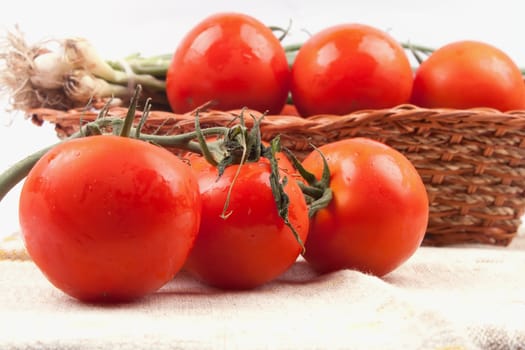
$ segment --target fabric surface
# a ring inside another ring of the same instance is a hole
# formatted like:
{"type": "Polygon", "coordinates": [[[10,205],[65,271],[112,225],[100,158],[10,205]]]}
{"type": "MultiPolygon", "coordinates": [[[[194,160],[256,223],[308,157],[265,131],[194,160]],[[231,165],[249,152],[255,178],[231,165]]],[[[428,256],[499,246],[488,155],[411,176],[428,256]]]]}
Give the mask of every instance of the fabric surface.
{"type": "Polygon", "coordinates": [[[319,276],[301,259],[286,273],[277,280],[255,290],[239,292],[223,291],[207,287],[182,273],[158,292],[136,302],[113,305],[83,304],[65,295],[51,285],[30,260],[12,260],[12,256],[23,257],[20,240],[13,236],[0,246],[4,254],[0,266],[0,349],[309,349],[525,349],[525,238],[519,237],[507,248],[470,245],[444,248],[423,247],[405,264],[382,279],[353,271],[342,271],[319,276]],[[8,249],[13,255],[6,259],[8,249]]]}

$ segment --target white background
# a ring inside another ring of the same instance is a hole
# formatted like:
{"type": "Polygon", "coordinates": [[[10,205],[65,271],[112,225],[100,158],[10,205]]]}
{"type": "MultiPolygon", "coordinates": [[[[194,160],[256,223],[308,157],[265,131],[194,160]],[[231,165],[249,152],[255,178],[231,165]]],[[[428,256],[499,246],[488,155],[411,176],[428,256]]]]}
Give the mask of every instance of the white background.
{"type": "MultiPolygon", "coordinates": [[[[442,0],[438,1],[412,0],[383,1],[379,0],[341,0],[307,1],[303,0],[225,1],[207,1],[203,0],[185,1],[153,0],[101,1],[95,0],[84,2],[57,0],[38,1],[14,0],[0,10],[0,28],[2,36],[16,25],[24,32],[28,41],[35,42],[44,39],[77,36],[84,37],[93,43],[103,58],[116,59],[138,52],[149,55],[173,52],[182,36],[201,19],[215,12],[234,11],[250,14],[267,24],[286,27],[291,19],[294,28],[287,42],[302,42],[307,36],[306,32],[313,33],[331,25],[348,22],[358,22],[374,26],[389,32],[395,39],[437,47],[452,41],[466,39],[481,40],[492,44],[507,52],[520,66],[525,66],[525,2],[521,0],[479,1],[442,0]]],[[[36,127],[22,115],[5,112],[6,100],[0,99],[0,171],[7,169],[11,164],[32,152],[58,140],[51,126],[36,127]]],[[[0,237],[18,230],[17,208],[20,184],[0,202],[0,237]]]]}

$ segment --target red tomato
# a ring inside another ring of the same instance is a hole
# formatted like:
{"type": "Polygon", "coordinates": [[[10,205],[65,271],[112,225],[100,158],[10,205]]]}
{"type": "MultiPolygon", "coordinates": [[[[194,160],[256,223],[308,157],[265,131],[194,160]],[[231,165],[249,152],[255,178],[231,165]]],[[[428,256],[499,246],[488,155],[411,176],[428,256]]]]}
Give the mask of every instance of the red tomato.
{"type": "Polygon", "coordinates": [[[135,299],[158,289],[171,279],[182,267],[196,236],[200,222],[201,204],[197,181],[190,168],[167,150],[135,139],[106,135],[71,140],[60,144],[43,156],[29,173],[21,192],[19,212],[21,228],[27,250],[32,259],[52,284],[69,295],[84,301],[119,301],[135,299]]]}
{"type": "Polygon", "coordinates": [[[216,102],[213,108],[221,110],[231,110],[246,107],[263,112],[267,111],[271,114],[279,113],[286,101],[289,90],[290,71],[284,49],[279,41],[268,27],[254,18],[243,14],[231,13],[220,13],[207,18],[192,29],[180,43],[169,66],[166,78],[166,92],[172,110],[177,113],[188,112],[211,100],[216,102]]]}
{"type": "Polygon", "coordinates": [[[433,52],[419,67],[416,72],[411,102],[416,105],[431,108],[460,108],[489,107],[504,111],[525,108],[525,84],[519,68],[504,52],[488,44],[474,41],[462,41],[449,44],[433,52]]]}
{"type": "Polygon", "coordinates": [[[345,24],[328,28],[311,37],[300,49],[293,64],[291,90],[293,100],[297,109],[302,116],[321,114],[343,115],[360,109],[377,108],[385,108],[408,102],[411,94],[413,79],[413,75],[408,58],[400,44],[384,32],[369,26],[357,24],[345,24]]]}
{"type": "MultiPolygon", "coordinates": [[[[410,257],[420,245],[427,227],[429,207],[427,193],[421,178],[411,162],[401,153],[382,143],[364,138],[355,138],[335,142],[318,147],[327,160],[331,174],[330,188],[333,192],[333,198],[329,205],[316,213],[312,219],[304,257],[317,271],[326,272],[348,268],[380,276],[384,275],[395,269],[410,257]]],[[[319,153],[314,151],[305,158],[303,166],[320,178],[322,171],[322,163],[319,153]]]]}
{"type": "MultiPolygon", "coordinates": [[[[228,208],[229,216],[225,218],[221,217],[229,188],[238,169],[238,165],[229,166],[218,180],[217,168],[206,164],[204,158],[194,159],[193,166],[197,169],[203,205],[201,227],[194,246],[187,260],[185,267],[190,273],[207,284],[226,289],[245,289],[254,288],[272,280],[286,271],[296,260],[301,252],[301,247],[290,229],[279,215],[269,182],[270,168],[267,159],[243,164],[239,176],[235,181],[228,208]]],[[[285,186],[285,191],[290,200],[289,209],[289,220],[304,242],[307,236],[309,223],[308,208],[301,190],[292,178],[285,186]]]]}

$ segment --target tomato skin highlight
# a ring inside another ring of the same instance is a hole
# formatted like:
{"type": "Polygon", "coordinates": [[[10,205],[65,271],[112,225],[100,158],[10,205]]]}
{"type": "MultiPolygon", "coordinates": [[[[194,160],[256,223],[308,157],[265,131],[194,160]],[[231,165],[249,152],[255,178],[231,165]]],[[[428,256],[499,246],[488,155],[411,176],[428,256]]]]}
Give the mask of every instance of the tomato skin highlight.
{"type": "MultiPolygon", "coordinates": [[[[197,158],[192,165],[199,170],[199,182],[203,203],[202,220],[200,230],[194,246],[186,262],[185,269],[198,279],[209,285],[224,289],[248,289],[255,288],[274,279],[286,271],[297,259],[301,252],[301,247],[290,229],[279,216],[269,182],[269,163],[264,159],[243,164],[239,177],[235,181],[227,211],[230,215],[226,218],[221,217],[228,190],[239,165],[229,166],[217,181],[217,169],[207,164],[203,158],[197,158]]],[[[290,179],[284,188],[290,199],[289,216],[290,221],[304,242],[307,236],[309,223],[307,206],[301,191],[294,179],[290,179]]]]}
{"type": "Polygon", "coordinates": [[[415,75],[413,93],[410,101],[416,105],[428,108],[456,108],[461,109],[481,107],[487,107],[505,111],[525,108],[525,83],[519,67],[515,64],[507,54],[497,48],[482,42],[472,41],[457,41],[444,46],[433,52],[418,68],[415,75]]]}
{"type": "Polygon", "coordinates": [[[216,102],[211,108],[222,110],[233,110],[245,107],[262,112],[267,111],[271,114],[277,114],[282,110],[288,95],[290,80],[290,71],[284,49],[271,30],[256,19],[247,15],[236,13],[219,13],[204,19],[194,27],[182,40],[176,50],[169,67],[166,78],[166,93],[172,110],[176,113],[186,113],[210,101],[216,102]]]}
{"type": "MultiPolygon", "coordinates": [[[[329,205],[316,213],[312,219],[304,257],[317,271],[324,273],[342,269],[354,269],[375,275],[382,276],[392,271],[413,255],[423,240],[428,221],[429,205],[425,187],[417,171],[404,155],[382,143],[364,138],[355,138],[335,142],[318,147],[326,158],[331,172],[330,188],[333,192],[333,199],[329,205]]],[[[322,170],[322,162],[318,152],[312,152],[303,160],[303,166],[320,178],[322,170]]]]}
{"type": "Polygon", "coordinates": [[[327,28],[314,35],[303,44],[296,57],[292,67],[291,95],[295,105],[301,116],[324,114],[343,115],[361,109],[375,109],[392,107],[409,101],[412,89],[413,75],[408,58],[400,44],[383,31],[370,26],[359,24],[342,24],[327,28]]]}
{"type": "Polygon", "coordinates": [[[71,140],[58,145],[42,157],[30,172],[22,188],[19,207],[20,225],[26,247],[32,259],[52,284],[70,296],[84,301],[107,302],[132,300],[156,291],[174,276],[181,268],[195,239],[200,222],[201,204],[197,180],[187,165],[166,150],[137,140],[118,136],[103,135],[71,140]]]}

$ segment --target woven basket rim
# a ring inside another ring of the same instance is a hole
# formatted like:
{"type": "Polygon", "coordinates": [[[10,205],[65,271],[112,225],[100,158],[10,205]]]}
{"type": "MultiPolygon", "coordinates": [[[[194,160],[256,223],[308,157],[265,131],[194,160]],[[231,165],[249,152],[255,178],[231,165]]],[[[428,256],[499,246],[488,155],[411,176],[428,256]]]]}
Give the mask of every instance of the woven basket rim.
{"type": "MultiPolygon", "coordinates": [[[[501,128],[503,133],[510,129],[518,129],[525,128],[525,110],[516,110],[504,112],[484,107],[465,109],[439,108],[424,108],[409,104],[403,104],[391,108],[359,110],[345,115],[321,114],[308,117],[303,117],[295,115],[265,115],[260,125],[263,131],[273,131],[272,135],[282,132],[286,134],[296,131],[300,132],[306,130],[310,133],[321,133],[329,131],[334,131],[341,127],[350,128],[357,128],[365,124],[383,123],[403,124],[424,121],[426,125],[430,125],[435,121],[439,123],[447,122],[451,125],[456,125],[462,128],[471,125],[487,124],[494,128],[501,128]]],[[[90,109],[82,108],[77,108],[66,110],[59,110],[48,108],[37,108],[26,111],[26,115],[38,126],[46,122],[56,124],[58,135],[65,136],[60,129],[62,124],[69,124],[74,128],[78,127],[79,121],[86,122],[94,120],[100,112],[103,104],[99,103],[90,109]],[[76,121],[77,127],[70,124],[76,121]]],[[[150,110],[147,123],[152,126],[159,126],[163,124],[177,124],[178,128],[189,129],[194,128],[195,118],[195,111],[181,114],[163,110],[150,110]]],[[[238,110],[223,111],[210,109],[199,113],[200,124],[229,125],[243,111],[245,116],[261,117],[263,113],[252,110],[238,110]]],[[[113,106],[108,109],[108,116],[124,117],[128,111],[128,107],[118,106],[113,106]]],[[[245,117],[245,123],[249,127],[253,124],[253,118],[245,117]]],[[[141,117],[142,111],[137,109],[136,115],[137,120],[141,117]]]]}
{"type": "MultiPolygon", "coordinates": [[[[478,107],[462,109],[458,108],[430,108],[422,107],[411,104],[401,104],[390,108],[370,109],[363,109],[340,115],[325,113],[304,117],[296,115],[277,114],[265,116],[271,118],[288,118],[306,120],[315,120],[327,118],[352,118],[350,117],[358,118],[363,115],[380,114],[384,115],[397,114],[402,112],[411,113],[421,113],[431,115],[456,115],[460,116],[467,115],[513,116],[525,116],[525,110],[517,110],[501,111],[496,109],[485,107],[478,107]]],[[[34,108],[23,111],[27,115],[45,115],[57,113],[61,115],[66,114],[71,114],[75,115],[81,113],[89,115],[100,111],[104,104],[103,100],[98,102],[94,102],[90,108],[80,107],[64,110],[42,107],[34,108]]],[[[214,115],[231,117],[232,114],[240,114],[243,109],[236,109],[224,111],[209,108],[199,112],[200,115],[214,114],[214,115]]],[[[175,113],[170,111],[158,109],[152,109],[151,112],[155,115],[186,117],[194,117],[196,110],[185,113],[175,113]]],[[[118,115],[128,110],[128,108],[120,105],[109,106],[109,113],[118,115]]],[[[245,113],[260,116],[264,113],[262,112],[250,109],[244,109],[245,113]]],[[[142,112],[139,108],[136,113],[141,114],[142,112]]]]}

